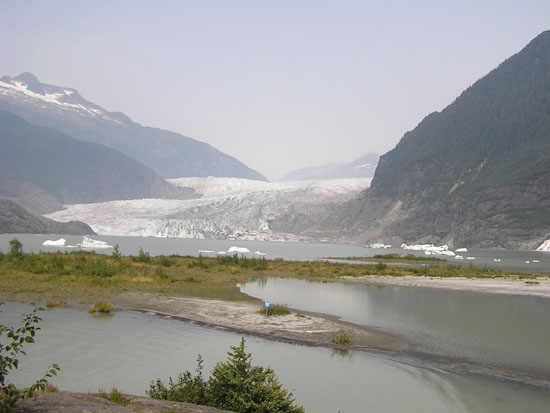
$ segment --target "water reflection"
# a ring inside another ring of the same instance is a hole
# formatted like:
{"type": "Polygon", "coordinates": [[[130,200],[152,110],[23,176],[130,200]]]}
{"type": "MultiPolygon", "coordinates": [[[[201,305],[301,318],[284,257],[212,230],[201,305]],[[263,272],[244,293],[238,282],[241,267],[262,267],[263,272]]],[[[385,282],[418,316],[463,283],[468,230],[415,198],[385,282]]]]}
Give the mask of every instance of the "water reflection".
{"type": "Polygon", "coordinates": [[[379,328],[405,337],[420,345],[423,351],[443,354],[454,357],[466,357],[475,361],[544,374],[550,374],[550,353],[546,350],[550,339],[550,329],[545,328],[550,312],[550,300],[541,298],[483,294],[422,288],[395,286],[380,287],[371,285],[334,283],[324,284],[292,279],[277,279],[273,278],[261,284],[253,282],[239,286],[244,293],[266,300],[283,303],[299,310],[325,313],[340,316],[346,321],[379,328]]]}

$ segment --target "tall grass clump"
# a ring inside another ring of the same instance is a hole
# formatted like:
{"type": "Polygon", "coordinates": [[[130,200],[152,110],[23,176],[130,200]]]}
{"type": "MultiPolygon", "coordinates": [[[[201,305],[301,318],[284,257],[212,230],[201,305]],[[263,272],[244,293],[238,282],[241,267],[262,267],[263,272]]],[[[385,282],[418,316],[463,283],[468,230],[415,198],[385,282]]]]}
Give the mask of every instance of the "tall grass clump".
{"type": "Polygon", "coordinates": [[[88,313],[92,314],[97,312],[100,313],[107,313],[107,314],[115,310],[115,307],[111,304],[103,302],[96,302],[88,311],[88,313]]]}
{"type": "MultiPolygon", "coordinates": [[[[270,316],[283,316],[291,314],[291,311],[286,307],[288,306],[277,304],[271,304],[267,309],[267,315],[270,316]]],[[[262,315],[266,315],[266,311],[265,306],[264,308],[258,311],[257,313],[262,315]]]]}

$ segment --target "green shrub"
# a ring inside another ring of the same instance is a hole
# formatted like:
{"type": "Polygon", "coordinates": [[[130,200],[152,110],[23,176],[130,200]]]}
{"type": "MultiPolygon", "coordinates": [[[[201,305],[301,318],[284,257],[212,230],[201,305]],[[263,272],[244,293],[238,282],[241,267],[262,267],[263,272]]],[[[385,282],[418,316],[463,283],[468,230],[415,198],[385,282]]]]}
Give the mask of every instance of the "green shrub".
{"type": "Polygon", "coordinates": [[[71,269],[75,274],[82,275],[97,277],[110,277],[117,273],[117,268],[111,264],[103,257],[91,258],[87,258],[81,255],[74,264],[71,269]]]}
{"type": "Polygon", "coordinates": [[[144,251],[142,247],[140,247],[139,252],[137,257],[132,257],[133,262],[149,263],[151,262],[151,258],[149,253],[144,251]]]}
{"type": "Polygon", "coordinates": [[[103,302],[96,302],[88,311],[88,313],[94,313],[98,312],[99,313],[110,313],[110,312],[115,310],[115,307],[111,304],[103,302]]]}
{"type": "Polygon", "coordinates": [[[332,343],[340,345],[349,345],[351,344],[353,339],[352,334],[347,332],[343,330],[339,330],[339,331],[333,333],[332,336],[332,343]]]}
{"type": "Polygon", "coordinates": [[[245,341],[243,337],[239,346],[231,347],[226,362],[218,362],[214,368],[211,376],[206,382],[202,377],[202,359],[199,354],[195,378],[188,370],[180,375],[175,383],[170,377],[168,386],[158,379],[150,384],[150,389],[146,392],[151,398],[199,404],[237,412],[277,412],[304,413],[304,409],[294,405],[294,399],[291,393],[284,389],[272,369],[251,365],[251,354],[245,352],[245,341]]]}
{"type": "Polygon", "coordinates": [[[155,263],[162,266],[167,267],[171,267],[175,263],[174,259],[163,255],[161,256],[157,256],[155,259],[155,263]]]}
{"type": "MultiPolygon", "coordinates": [[[[37,325],[42,319],[36,315],[38,311],[43,311],[43,308],[35,306],[31,313],[23,316],[22,324],[19,328],[11,327],[0,324],[0,337],[3,341],[0,345],[0,412],[7,412],[13,410],[15,404],[20,397],[27,398],[31,397],[38,391],[44,391],[48,383],[48,379],[56,375],[60,368],[55,363],[48,367],[44,376],[28,387],[21,390],[11,383],[7,381],[9,373],[17,369],[19,365],[19,360],[17,356],[26,354],[23,348],[24,345],[34,343],[34,339],[36,332],[41,329],[37,325]]],[[[0,306],[4,303],[0,301],[0,306]]]]}
{"type": "Polygon", "coordinates": [[[11,260],[18,260],[22,258],[23,256],[23,246],[21,242],[17,239],[13,238],[9,243],[10,248],[9,249],[8,258],[11,260]]]}
{"type": "Polygon", "coordinates": [[[122,257],[122,255],[121,255],[118,243],[113,247],[112,258],[116,261],[120,261],[122,257]]]}

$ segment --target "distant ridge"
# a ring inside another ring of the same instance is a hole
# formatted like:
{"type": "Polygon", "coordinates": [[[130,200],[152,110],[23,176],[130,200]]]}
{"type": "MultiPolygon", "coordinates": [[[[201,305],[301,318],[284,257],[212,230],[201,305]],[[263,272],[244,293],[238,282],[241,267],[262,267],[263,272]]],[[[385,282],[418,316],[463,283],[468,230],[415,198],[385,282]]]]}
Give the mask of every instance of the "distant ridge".
{"type": "Polygon", "coordinates": [[[87,203],[126,199],[157,198],[190,198],[198,196],[191,189],[177,187],[167,182],[141,163],[114,150],[98,144],[79,141],[51,128],[37,127],[9,112],[0,111],[0,197],[7,197],[19,203],[29,210],[38,213],[50,212],[60,208],[62,204],[87,203]]]}
{"type": "Polygon", "coordinates": [[[443,111],[430,114],[413,130],[406,133],[394,149],[381,157],[370,188],[340,211],[312,229],[315,233],[342,239],[397,244],[404,242],[424,242],[485,247],[534,248],[550,236],[550,31],[544,31],[521,51],[508,59],[465,91],[443,111]]]}
{"type": "Polygon", "coordinates": [[[0,80],[0,110],[9,111],[36,125],[54,128],[80,140],[98,143],[117,150],[143,163],[165,178],[173,178],[199,176],[222,176],[261,180],[267,180],[264,176],[248,167],[236,159],[219,151],[208,144],[165,130],[142,126],[134,122],[122,112],[109,112],[101,107],[84,99],[76,89],[45,84],[40,82],[32,73],[23,73],[15,77],[3,76],[0,80]]]}
{"type": "Polygon", "coordinates": [[[279,180],[284,181],[309,180],[332,179],[361,178],[373,178],[380,156],[374,153],[369,153],[350,163],[332,163],[313,167],[309,167],[293,170],[279,180]]]}
{"type": "Polygon", "coordinates": [[[5,199],[0,199],[0,233],[14,233],[53,234],[84,235],[92,235],[96,233],[87,225],[81,222],[75,221],[64,223],[58,222],[42,217],[31,215],[24,209],[12,201],[5,199]]]}

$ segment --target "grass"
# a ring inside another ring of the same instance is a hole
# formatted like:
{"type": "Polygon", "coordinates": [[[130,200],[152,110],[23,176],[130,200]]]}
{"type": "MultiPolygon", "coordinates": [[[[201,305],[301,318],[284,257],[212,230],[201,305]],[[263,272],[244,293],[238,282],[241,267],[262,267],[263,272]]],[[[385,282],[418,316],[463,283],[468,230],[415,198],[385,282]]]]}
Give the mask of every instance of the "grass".
{"type": "MultiPolygon", "coordinates": [[[[291,314],[291,311],[284,305],[276,304],[271,304],[269,308],[268,306],[267,315],[270,316],[283,316],[291,314]]],[[[266,312],[265,308],[260,309],[257,313],[261,315],[265,315],[266,313],[266,312]]]]}
{"type": "Polygon", "coordinates": [[[333,344],[342,345],[349,345],[353,342],[353,338],[352,334],[347,332],[343,330],[339,330],[339,331],[333,333],[332,336],[331,340],[333,344]]]}
{"type": "Polygon", "coordinates": [[[108,303],[102,302],[96,302],[87,312],[92,314],[97,312],[100,313],[109,313],[115,310],[114,306],[108,303]]]}
{"type": "Polygon", "coordinates": [[[130,399],[122,394],[119,390],[114,387],[108,393],[103,389],[99,389],[96,396],[112,402],[122,406],[126,406],[130,404],[130,399]]]}
{"type": "Polygon", "coordinates": [[[298,261],[270,260],[234,256],[226,257],[187,257],[177,256],[146,258],[148,254],[140,250],[142,257],[115,257],[83,252],[26,254],[17,259],[3,258],[0,262],[0,295],[7,300],[11,297],[43,297],[56,306],[60,297],[77,302],[81,301],[92,304],[99,301],[109,301],[127,292],[218,299],[229,301],[252,299],[239,291],[237,284],[264,277],[295,278],[323,282],[377,275],[398,277],[405,276],[487,278],[510,278],[535,280],[537,276],[548,275],[533,273],[512,273],[488,268],[464,267],[453,265],[437,265],[433,263],[421,267],[411,266],[390,266],[380,262],[376,264],[349,264],[318,261],[298,261]]]}

